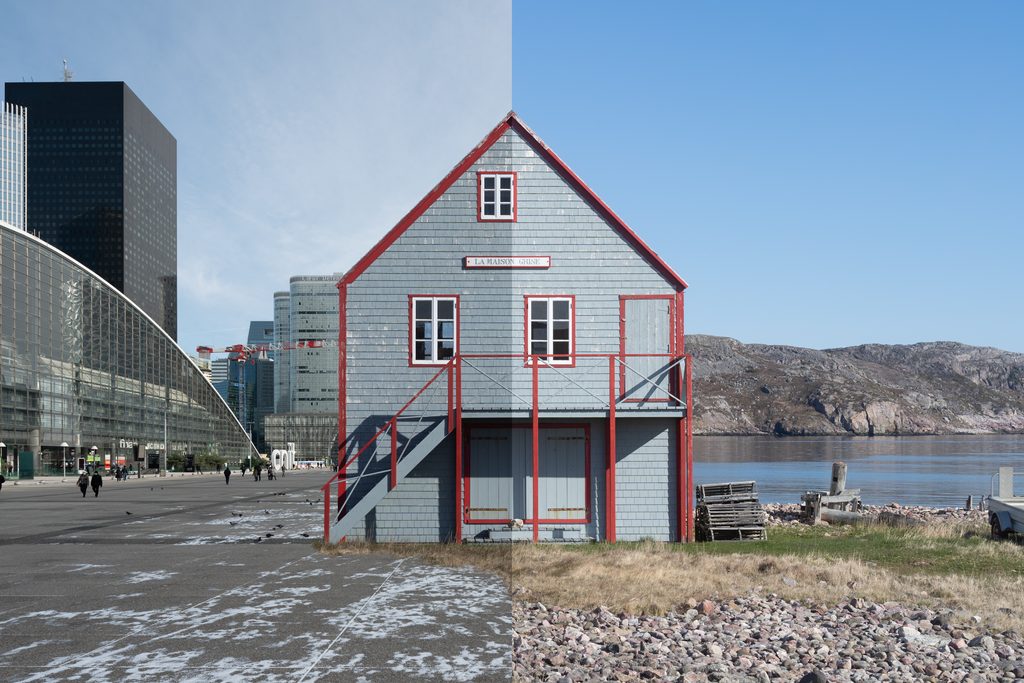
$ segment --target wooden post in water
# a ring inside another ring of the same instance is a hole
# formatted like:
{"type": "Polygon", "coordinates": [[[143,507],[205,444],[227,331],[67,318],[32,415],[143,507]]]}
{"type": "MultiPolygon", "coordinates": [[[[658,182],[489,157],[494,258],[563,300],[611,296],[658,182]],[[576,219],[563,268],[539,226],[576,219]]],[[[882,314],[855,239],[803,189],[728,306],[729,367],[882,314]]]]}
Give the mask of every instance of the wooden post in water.
{"type": "Polygon", "coordinates": [[[832,475],[829,495],[837,495],[845,491],[846,485],[847,465],[841,461],[833,462],[832,469],[832,475]]]}

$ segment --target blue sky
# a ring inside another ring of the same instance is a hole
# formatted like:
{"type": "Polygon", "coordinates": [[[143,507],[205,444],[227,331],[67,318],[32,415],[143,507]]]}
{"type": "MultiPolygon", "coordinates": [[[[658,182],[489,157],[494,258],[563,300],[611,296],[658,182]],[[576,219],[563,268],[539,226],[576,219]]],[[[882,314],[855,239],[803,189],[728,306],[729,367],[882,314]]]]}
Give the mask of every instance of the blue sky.
{"type": "Polygon", "coordinates": [[[343,271],[442,177],[511,107],[691,285],[687,298],[687,331],[814,347],[950,339],[1024,352],[1024,296],[1018,280],[1024,260],[1024,5],[1010,2],[960,3],[805,2],[743,3],[478,1],[244,2],[0,2],[0,14],[10,21],[0,65],[3,80],[59,79],[61,58],[68,57],[78,80],[125,80],[178,138],[180,337],[183,348],[242,341],[250,319],[272,317],[272,291],[287,288],[288,275],[343,271]]]}
{"type": "Polygon", "coordinates": [[[745,341],[824,347],[873,342],[904,343],[948,339],[1024,352],[1024,4],[1005,2],[964,3],[788,2],[760,3],[560,3],[516,2],[513,17],[513,99],[517,110],[584,180],[688,280],[687,331],[729,335],[745,341]]]}
{"type": "Polygon", "coordinates": [[[191,353],[199,343],[217,346],[245,342],[250,320],[273,318],[272,292],[287,289],[290,275],[343,272],[361,256],[488,132],[511,107],[511,6],[509,2],[390,0],[272,2],[268,0],[29,2],[0,0],[6,43],[0,54],[0,77],[5,81],[60,79],[62,58],[68,57],[76,80],[124,80],[178,139],[178,202],[179,344],[191,353]]]}

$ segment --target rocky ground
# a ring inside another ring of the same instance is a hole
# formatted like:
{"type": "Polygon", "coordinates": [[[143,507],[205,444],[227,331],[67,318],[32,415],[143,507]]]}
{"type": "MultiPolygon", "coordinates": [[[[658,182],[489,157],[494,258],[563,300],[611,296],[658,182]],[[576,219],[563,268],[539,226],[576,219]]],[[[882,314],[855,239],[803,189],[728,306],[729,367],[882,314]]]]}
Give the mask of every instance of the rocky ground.
{"type": "MultiPolygon", "coordinates": [[[[896,524],[902,523],[931,525],[935,524],[970,524],[987,525],[987,513],[980,510],[966,510],[962,508],[934,508],[922,506],[904,506],[897,503],[891,503],[883,506],[869,505],[864,506],[861,512],[867,516],[896,524]]],[[[770,526],[788,526],[802,524],[801,506],[797,504],[763,504],[770,526]]]]}
{"type": "Polygon", "coordinates": [[[694,602],[662,617],[639,617],[598,608],[591,611],[554,609],[539,603],[515,603],[514,678],[519,681],[763,681],[1018,681],[1024,679],[1024,638],[1017,632],[989,633],[978,622],[955,623],[949,614],[908,608],[894,603],[875,604],[855,598],[831,608],[805,605],[773,595],[753,595],[724,602],[694,602]]]}
{"type": "MultiPolygon", "coordinates": [[[[752,594],[729,600],[690,601],[664,616],[640,616],[612,612],[602,607],[591,610],[563,609],[518,600],[514,605],[514,678],[518,681],[733,681],[907,681],[1024,681],[1024,636],[1017,632],[987,630],[979,616],[964,620],[952,611],[939,612],[890,602],[880,604],[853,597],[837,605],[816,605],[769,595],[752,594]]],[[[906,507],[895,503],[885,506],[866,506],[864,512],[872,516],[887,515],[912,524],[985,523],[985,512],[976,510],[906,507]]],[[[800,505],[766,504],[770,525],[800,525],[800,505]]]]}

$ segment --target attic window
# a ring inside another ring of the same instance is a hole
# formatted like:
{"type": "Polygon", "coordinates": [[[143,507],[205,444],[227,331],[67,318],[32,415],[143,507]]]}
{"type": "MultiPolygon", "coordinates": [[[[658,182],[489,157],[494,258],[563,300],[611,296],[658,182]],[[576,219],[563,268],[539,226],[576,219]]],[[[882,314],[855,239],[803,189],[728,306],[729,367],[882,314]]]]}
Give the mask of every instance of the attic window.
{"type": "Polygon", "coordinates": [[[516,205],[517,199],[516,174],[512,172],[478,172],[478,220],[483,221],[516,221],[517,215],[516,205]]]}

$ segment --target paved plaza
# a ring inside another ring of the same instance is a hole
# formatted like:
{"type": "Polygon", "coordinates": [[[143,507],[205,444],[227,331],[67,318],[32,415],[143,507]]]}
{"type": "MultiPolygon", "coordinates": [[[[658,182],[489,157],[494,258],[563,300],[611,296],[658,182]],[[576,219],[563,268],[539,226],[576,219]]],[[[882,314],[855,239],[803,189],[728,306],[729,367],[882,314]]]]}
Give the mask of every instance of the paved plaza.
{"type": "Polygon", "coordinates": [[[511,603],[505,587],[494,576],[462,569],[437,568],[374,553],[331,557],[317,554],[311,544],[323,534],[319,487],[328,476],[323,472],[306,472],[260,483],[236,473],[226,487],[222,475],[187,475],[116,482],[107,477],[99,497],[82,497],[70,478],[5,485],[0,493],[0,681],[308,681],[509,680],[511,667],[511,603]]]}

